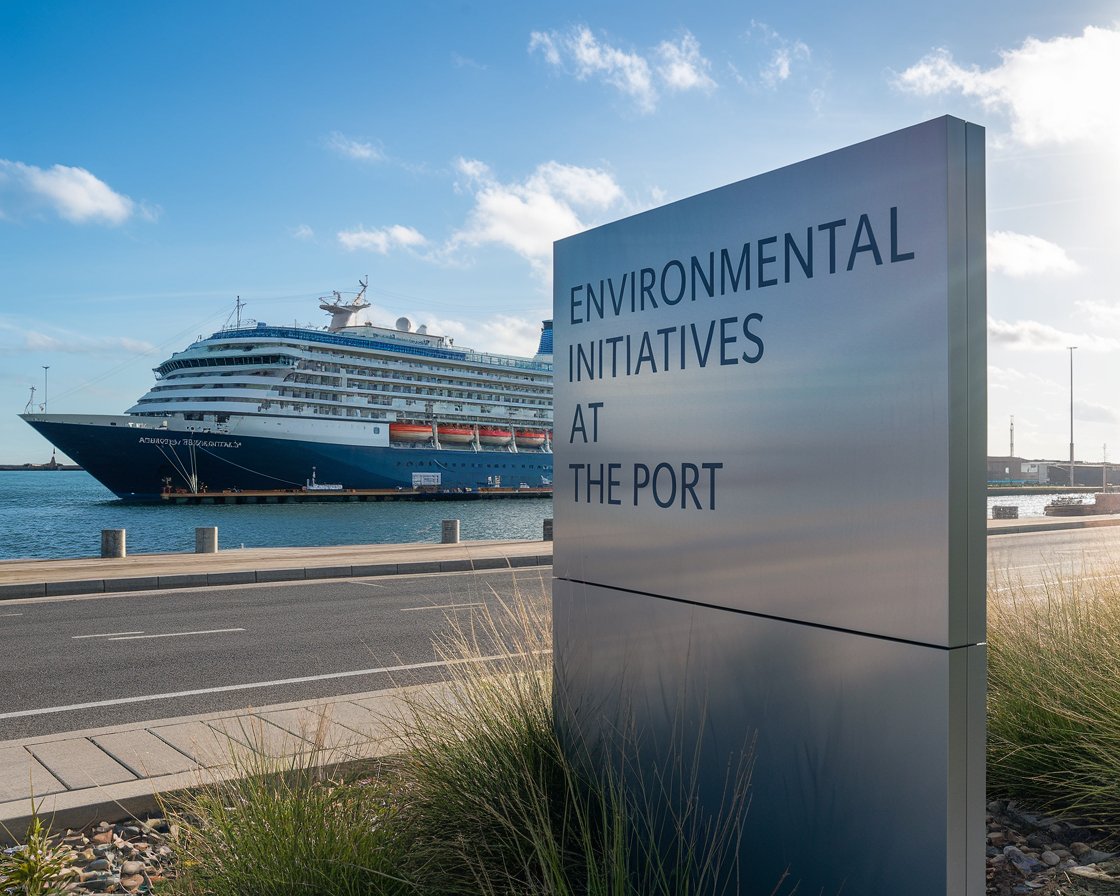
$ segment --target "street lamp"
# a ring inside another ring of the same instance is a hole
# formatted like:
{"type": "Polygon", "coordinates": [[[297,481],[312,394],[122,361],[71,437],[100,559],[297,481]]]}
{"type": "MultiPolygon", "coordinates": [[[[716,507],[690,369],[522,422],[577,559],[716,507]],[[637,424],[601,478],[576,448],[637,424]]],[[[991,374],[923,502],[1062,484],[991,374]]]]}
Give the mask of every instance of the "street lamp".
{"type": "Polygon", "coordinates": [[[1073,351],[1078,347],[1072,346],[1067,348],[1070,353],[1070,443],[1069,447],[1070,477],[1070,484],[1071,488],[1075,484],[1074,477],[1074,467],[1075,463],[1074,446],[1074,408],[1073,363],[1073,351]]]}

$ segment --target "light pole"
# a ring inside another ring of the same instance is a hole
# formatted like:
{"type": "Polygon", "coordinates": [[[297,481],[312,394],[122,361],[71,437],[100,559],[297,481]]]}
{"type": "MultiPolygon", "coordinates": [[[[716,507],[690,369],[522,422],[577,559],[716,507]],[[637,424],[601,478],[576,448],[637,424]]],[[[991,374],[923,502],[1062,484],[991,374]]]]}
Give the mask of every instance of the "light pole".
{"type": "Polygon", "coordinates": [[[1071,488],[1075,484],[1074,477],[1075,456],[1074,453],[1074,386],[1073,373],[1073,352],[1077,347],[1071,346],[1067,348],[1070,353],[1070,443],[1069,448],[1070,454],[1069,458],[1070,466],[1070,484],[1071,488]]]}
{"type": "Polygon", "coordinates": [[[44,375],[44,387],[42,407],[44,413],[47,411],[47,398],[48,394],[47,389],[47,372],[49,369],[49,365],[43,365],[44,375]]]}

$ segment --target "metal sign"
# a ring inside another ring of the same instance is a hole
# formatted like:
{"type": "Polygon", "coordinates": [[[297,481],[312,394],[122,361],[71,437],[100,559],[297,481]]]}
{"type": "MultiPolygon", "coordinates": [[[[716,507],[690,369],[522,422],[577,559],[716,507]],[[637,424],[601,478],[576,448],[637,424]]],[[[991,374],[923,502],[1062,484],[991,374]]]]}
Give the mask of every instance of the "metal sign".
{"type": "MultiPolygon", "coordinates": [[[[984,836],[966,829],[983,821],[985,366],[985,252],[983,130],[954,118],[941,118],[573,236],[555,244],[555,601],[558,705],[604,705],[626,676],[628,712],[637,712],[652,744],[679,722],[682,694],[703,702],[716,755],[759,733],[754,815],[759,836],[779,818],[796,827],[767,834],[765,850],[780,858],[790,848],[811,858],[810,868],[792,854],[788,863],[806,891],[899,892],[982,893],[984,836]],[[907,849],[905,831],[919,831],[907,796],[921,801],[933,826],[907,849]],[[892,859],[870,846],[880,834],[898,844],[892,859]],[[882,804],[888,791],[907,817],[882,804]],[[915,875],[915,851],[929,867],[915,875]]],[[[601,722],[572,712],[566,722],[590,734],[601,722]]]]}

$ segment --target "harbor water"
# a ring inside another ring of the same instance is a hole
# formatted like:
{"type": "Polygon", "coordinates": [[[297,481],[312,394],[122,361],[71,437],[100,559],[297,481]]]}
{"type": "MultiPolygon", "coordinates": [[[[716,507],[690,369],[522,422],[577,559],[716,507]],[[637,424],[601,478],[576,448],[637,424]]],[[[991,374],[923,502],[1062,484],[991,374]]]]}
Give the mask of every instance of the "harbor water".
{"type": "Polygon", "coordinates": [[[552,499],[494,500],[423,502],[176,506],[123,503],[84,471],[0,471],[0,559],[51,559],[98,556],[102,529],[125,529],[128,553],[193,552],[196,527],[218,527],[219,549],[283,547],[440,542],[442,520],[460,518],[462,540],[507,539],[541,539],[544,519],[553,517],[552,499]]]}

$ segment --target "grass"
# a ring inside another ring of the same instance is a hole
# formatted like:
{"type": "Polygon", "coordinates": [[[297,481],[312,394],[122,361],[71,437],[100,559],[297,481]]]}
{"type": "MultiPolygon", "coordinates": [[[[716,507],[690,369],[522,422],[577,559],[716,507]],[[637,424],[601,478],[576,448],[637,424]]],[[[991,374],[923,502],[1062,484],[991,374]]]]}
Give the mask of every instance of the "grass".
{"type": "Polygon", "coordinates": [[[76,875],[70,865],[75,855],[69,847],[56,841],[51,832],[49,824],[43,821],[39,813],[39,807],[32,798],[31,821],[20,846],[0,851],[0,892],[8,892],[22,896],[59,896],[67,891],[67,884],[76,875]]]}
{"type": "Polygon", "coordinates": [[[1042,585],[1029,588],[1016,581],[1002,581],[990,592],[988,611],[988,790],[994,796],[1013,797],[1035,808],[1110,827],[1120,821],[1120,570],[1106,567],[1071,576],[1056,568],[1050,571],[1042,585]]]}
{"type": "Polygon", "coordinates": [[[520,598],[453,628],[438,649],[452,676],[434,696],[411,696],[398,726],[406,748],[373,775],[354,782],[325,778],[315,755],[281,766],[256,754],[242,755],[239,780],[208,785],[170,809],[181,829],[182,874],[172,891],[183,896],[299,894],[449,894],[581,896],[682,896],[737,892],[738,833],[746,803],[746,770],[731,778],[736,790],[717,818],[700,819],[694,800],[685,799],[682,816],[664,814],[665,790],[689,783],[654,781],[650,787],[623,785],[629,767],[604,764],[589,752],[574,759],[556,735],[552,708],[550,620],[546,601],[520,598]],[[660,849],[668,830],[674,849],[660,849]],[[483,664],[477,658],[507,655],[483,664]]]}

